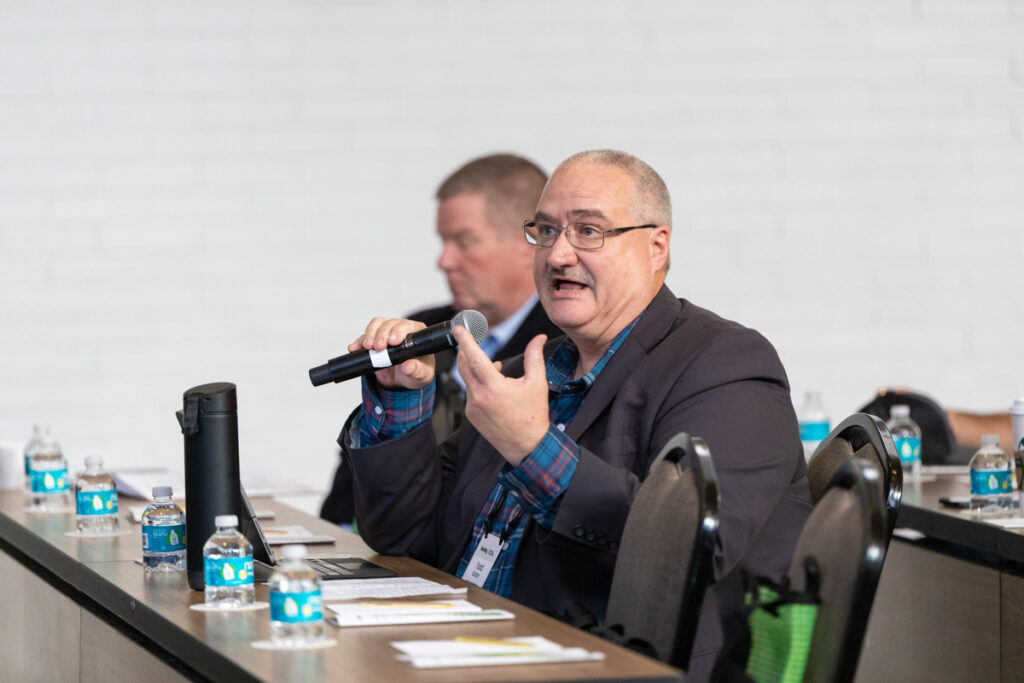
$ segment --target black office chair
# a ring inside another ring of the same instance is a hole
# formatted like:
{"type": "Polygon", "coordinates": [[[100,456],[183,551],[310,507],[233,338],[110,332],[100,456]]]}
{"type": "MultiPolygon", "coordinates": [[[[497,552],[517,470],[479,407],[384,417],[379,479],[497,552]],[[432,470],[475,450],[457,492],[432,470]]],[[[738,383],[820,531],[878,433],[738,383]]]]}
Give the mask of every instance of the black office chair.
{"type": "Polygon", "coordinates": [[[882,420],[872,415],[861,413],[855,413],[843,421],[822,441],[814,452],[808,464],[808,480],[812,502],[816,504],[822,498],[836,473],[848,460],[859,459],[872,463],[883,473],[881,481],[883,498],[887,517],[887,528],[890,534],[895,525],[902,497],[903,479],[901,462],[890,433],[882,420]]]}
{"type": "Polygon", "coordinates": [[[642,639],[651,645],[659,659],[679,668],[687,669],[705,591],[712,573],[712,559],[717,538],[719,497],[717,479],[708,448],[702,439],[681,433],[669,441],[654,461],[629,511],[616,561],[605,622],[613,628],[621,624],[621,631],[626,637],[642,639]]]}
{"type": "Polygon", "coordinates": [[[894,389],[883,389],[870,401],[858,411],[874,415],[885,421],[889,420],[891,406],[899,404],[909,405],[911,419],[922,429],[922,464],[967,464],[974,451],[974,447],[958,444],[946,414],[939,404],[930,397],[917,393],[894,389]]]}
{"type": "Polygon", "coordinates": [[[816,504],[799,538],[789,573],[792,587],[799,592],[805,589],[805,558],[813,555],[819,568],[821,602],[813,633],[804,681],[822,681],[843,683],[853,680],[876,589],[891,535],[887,526],[882,494],[883,480],[876,465],[853,457],[840,466],[820,500],[816,504]]]}

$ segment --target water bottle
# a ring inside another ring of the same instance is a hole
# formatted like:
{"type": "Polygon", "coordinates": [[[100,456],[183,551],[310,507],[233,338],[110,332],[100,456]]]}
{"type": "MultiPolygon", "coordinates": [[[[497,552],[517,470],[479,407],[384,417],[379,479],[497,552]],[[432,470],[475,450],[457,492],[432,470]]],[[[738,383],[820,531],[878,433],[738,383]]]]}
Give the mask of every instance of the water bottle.
{"type": "Polygon", "coordinates": [[[812,390],[805,393],[805,400],[801,407],[798,419],[801,440],[804,450],[805,458],[809,460],[820,443],[828,436],[830,429],[830,421],[819,391],[812,390]]]}
{"type": "Polygon", "coordinates": [[[30,503],[34,509],[55,511],[71,509],[71,500],[67,461],[58,442],[51,437],[48,430],[44,430],[42,438],[32,455],[29,467],[29,474],[31,494],[30,503]]]}
{"type": "Polygon", "coordinates": [[[206,604],[226,608],[240,607],[253,604],[254,600],[254,574],[252,544],[237,530],[238,520],[237,515],[217,515],[214,519],[216,530],[203,547],[206,604]]]}
{"type": "Polygon", "coordinates": [[[274,642],[298,647],[324,638],[325,630],[322,608],[321,582],[316,572],[305,562],[306,548],[302,545],[289,545],[282,548],[283,561],[275,570],[269,581],[271,630],[271,638],[274,642]]]}
{"type": "Polygon", "coordinates": [[[42,443],[43,439],[43,427],[39,424],[33,425],[33,433],[32,437],[26,445],[24,455],[25,491],[31,505],[31,479],[30,475],[31,469],[31,460],[33,456],[38,450],[42,443]]]}
{"type": "Polygon", "coordinates": [[[85,458],[86,469],[79,476],[76,482],[76,507],[77,517],[76,522],[78,532],[84,534],[104,534],[115,533],[119,530],[118,509],[118,496],[113,478],[102,469],[102,458],[98,456],[89,456],[85,458]]]}
{"type": "Polygon", "coordinates": [[[146,573],[166,573],[185,570],[185,553],[186,545],[184,512],[171,498],[173,489],[169,486],[153,487],[152,493],[154,500],[144,511],[142,517],[143,566],[146,573]]]}
{"type": "Polygon", "coordinates": [[[904,481],[920,481],[921,473],[921,431],[918,425],[910,419],[910,407],[902,403],[890,406],[890,420],[886,425],[892,437],[902,465],[904,481]]]}
{"type": "Polygon", "coordinates": [[[972,507],[980,514],[994,514],[1009,513],[1012,509],[1011,459],[998,447],[999,435],[987,434],[981,436],[981,447],[972,457],[969,464],[971,484],[972,507]]]}

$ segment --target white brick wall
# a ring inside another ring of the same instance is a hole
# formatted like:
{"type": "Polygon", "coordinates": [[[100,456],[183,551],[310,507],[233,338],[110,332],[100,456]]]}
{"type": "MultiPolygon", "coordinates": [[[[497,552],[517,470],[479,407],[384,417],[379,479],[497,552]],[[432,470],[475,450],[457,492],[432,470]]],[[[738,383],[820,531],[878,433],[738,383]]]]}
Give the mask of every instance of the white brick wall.
{"type": "Polygon", "coordinates": [[[188,386],[223,379],[239,384],[243,468],[272,469],[283,464],[312,485],[325,485],[335,462],[333,438],[357,396],[355,383],[312,390],[305,370],[339,353],[372,314],[395,314],[445,299],[444,280],[434,271],[433,190],[444,175],[470,156],[497,150],[518,150],[550,169],[568,154],[590,147],[618,147],[639,154],[662,172],[675,196],[677,226],[670,284],[677,293],[763,331],[780,350],[796,393],[818,386],[836,418],[854,409],[884,383],[915,386],[954,406],[996,410],[1024,391],[1024,297],[1019,292],[1024,239],[1024,5],[1012,0],[879,0],[682,3],[583,2],[492,4],[438,2],[68,2],[28,3],[0,0],[0,438],[26,438],[34,421],[50,421],[77,468],[87,453],[102,453],[111,465],[180,463],[182,443],[172,414],[188,386]]]}

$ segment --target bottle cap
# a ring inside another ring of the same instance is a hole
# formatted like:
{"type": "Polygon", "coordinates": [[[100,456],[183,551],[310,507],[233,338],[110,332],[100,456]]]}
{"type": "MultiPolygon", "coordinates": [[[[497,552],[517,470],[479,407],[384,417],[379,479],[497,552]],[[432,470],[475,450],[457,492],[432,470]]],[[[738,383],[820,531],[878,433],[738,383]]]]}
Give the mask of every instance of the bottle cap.
{"type": "Polygon", "coordinates": [[[217,515],[215,518],[215,526],[219,528],[224,527],[237,527],[238,523],[238,519],[236,515],[232,514],[227,515],[217,515]]]}
{"type": "Polygon", "coordinates": [[[93,455],[94,456],[87,456],[85,459],[85,464],[87,468],[99,467],[102,466],[102,457],[93,455]]]}
{"type": "Polygon", "coordinates": [[[890,407],[890,416],[893,418],[908,418],[910,415],[910,409],[909,405],[903,404],[895,404],[890,407]]]}
{"type": "Polygon", "coordinates": [[[981,437],[981,442],[982,446],[997,446],[999,442],[999,436],[996,434],[982,434],[981,437]]]}
{"type": "Polygon", "coordinates": [[[168,497],[172,496],[172,486],[157,486],[152,488],[152,494],[154,498],[159,497],[168,497]]]}
{"type": "Polygon", "coordinates": [[[1011,414],[1024,415],[1024,397],[1020,398],[1016,398],[1013,403],[1010,409],[1011,414]]]}
{"type": "Polygon", "coordinates": [[[305,545],[284,545],[281,551],[282,557],[286,560],[301,560],[306,558],[307,552],[305,545]]]}

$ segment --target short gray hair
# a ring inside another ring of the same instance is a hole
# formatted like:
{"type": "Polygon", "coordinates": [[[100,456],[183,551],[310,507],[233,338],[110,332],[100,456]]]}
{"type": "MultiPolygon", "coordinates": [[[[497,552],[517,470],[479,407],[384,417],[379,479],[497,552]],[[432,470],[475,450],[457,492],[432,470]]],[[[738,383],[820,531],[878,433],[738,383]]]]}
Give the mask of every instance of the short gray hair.
{"type": "Polygon", "coordinates": [[[562,165],[569,165],[579,162],[601,164],[621,169],[633,180],[635,192],[635,203],[632,210],[639,222],[672,227],[672,211],[670,194],[663,179],[651,166],[634,155],[617,150],[607,149],[581,151],[566,159],[562,165]]]}

